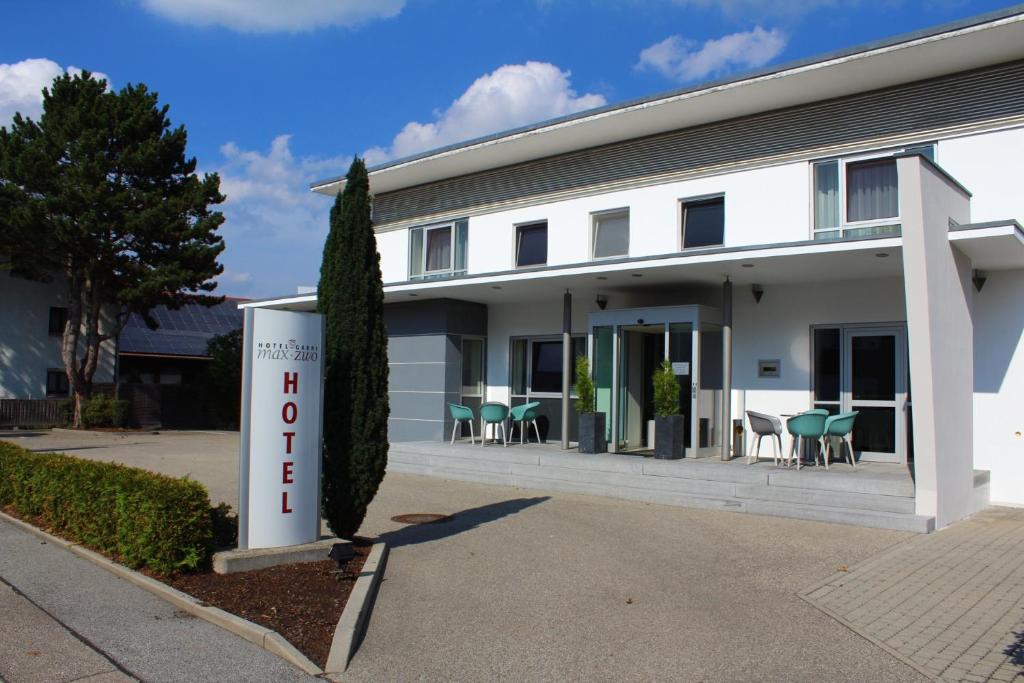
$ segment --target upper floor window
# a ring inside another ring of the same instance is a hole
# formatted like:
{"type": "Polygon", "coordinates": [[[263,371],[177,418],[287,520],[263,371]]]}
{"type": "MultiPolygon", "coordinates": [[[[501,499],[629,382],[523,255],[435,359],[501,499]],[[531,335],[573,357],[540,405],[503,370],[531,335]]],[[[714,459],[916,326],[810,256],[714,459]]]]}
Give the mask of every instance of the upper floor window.
{"type": "Polygon", "coordinates": [[[58,369],[48,369],[46,376],[46,392],[47,396],[65,396],[69,395],[70,389],[69,382],[65,371],[58,369]]]}
{"type": "Polygon", "coordinates": [[[706,199],[683,201],[682,206],[682,245],[684,249],[700,247],[718,246],[724,244],[724,197],[704,198],[706,199]]]}
{"type": "Polygon", "coordinates": [[[49,316],[48,327],[50,336],[63,336],[64,331],[69,316],[67,307],[50,307],[49,312],[49,316]]]}
{"type": "Polygon", "coordinates": [[[629,252],[629,208],[596,213],[592,215],[592,258],[596,259],[623,256],[627,256],[629,252]]]}
{"type": "Polygon", "coordinates": [[[516,244],[515,263],[516,267],[543,265],[547,263],[548,240],[547,235],[547,221],[516,226],[516,244]]]}
{"type": "MultiPolygon", "coordinates": [[[[814,204],[814,239],[837,239],[841,237],[859,237],[877,235],[898,235],[900,231],[899,189],[896,159],[889,155],[865,158],[829,160],[813,164],[814,204]]],[[[934,145],[926,145],[898,150],[894,153],[916,152],[934,160],[934,145]]]]}
{"type": "Polygon", "coordinates": [[[466,252],[468,237],[468,221],[460,220],[454,222],[414,228],[410,229],[410,279],[440,277],[455,275],[466,272],[466,252]]]}

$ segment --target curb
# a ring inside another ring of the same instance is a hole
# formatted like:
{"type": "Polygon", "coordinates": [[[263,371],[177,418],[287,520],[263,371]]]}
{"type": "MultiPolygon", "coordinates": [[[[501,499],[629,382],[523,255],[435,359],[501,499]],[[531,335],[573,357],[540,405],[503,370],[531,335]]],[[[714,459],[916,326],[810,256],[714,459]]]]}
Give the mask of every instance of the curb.
{"type": "Polygon", "coordinates": [[[325,668],[326,674],[339,674],[345,672],[364,634],[368,619],[373,606],[380,581],[385,569],[388,555],[388,545],[382,541],[373,544],[336,627],[325,668]]]}
{"type": "MultiPolygon", "coordinates": [[[[101,555],[78,544],[57,537],[0,511],[1,519],[48,542],[63,548],[152,593],[178,608],[224,629],[278,656],[311,675],[319,676],[325,672],[295,648],[276,632],[248,621],[218,608],[210,606],[161,582],[118,564],[101,555]]],[[[356,589],[365,576],[365,572],[357,581],[356,589]]],[[[348,612],[347,604],[342,620],[348,612]]]]}

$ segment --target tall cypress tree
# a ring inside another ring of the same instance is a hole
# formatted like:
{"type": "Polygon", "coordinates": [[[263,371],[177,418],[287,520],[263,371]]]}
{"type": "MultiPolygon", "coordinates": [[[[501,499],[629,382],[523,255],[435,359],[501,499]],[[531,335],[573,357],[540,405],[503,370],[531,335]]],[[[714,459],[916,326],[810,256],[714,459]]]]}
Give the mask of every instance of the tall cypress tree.
{"type": "Polygon", "coordinates": [[[325,361],[326,375],[324,406],[323,513],[331,530],[339,537],[351,538],[359,528],[384,476],[388,453],[387,426],[389,412],[388,393],[387,339],[383,318],[383,292],[379,258],[371,221],[369,181],[364,160],[356,158],[349,169],[344,190],[336,199],[330,215],[330,229],[324,248],[318,292],[318,310],[325,315],[326,335],[325,361]]]}

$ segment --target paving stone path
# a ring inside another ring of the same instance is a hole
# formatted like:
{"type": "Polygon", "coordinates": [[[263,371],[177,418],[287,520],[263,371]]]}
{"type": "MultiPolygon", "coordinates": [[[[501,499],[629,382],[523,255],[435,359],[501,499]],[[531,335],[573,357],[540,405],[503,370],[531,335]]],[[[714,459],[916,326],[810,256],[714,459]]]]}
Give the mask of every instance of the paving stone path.
{"type": "Polygon", "coordinates": [[[935,534],[919,536],[803,592],[804,599],[929,676],[948,681],[1003,681],[1024,680],[1024,509],[992,508],[935,534]]]}

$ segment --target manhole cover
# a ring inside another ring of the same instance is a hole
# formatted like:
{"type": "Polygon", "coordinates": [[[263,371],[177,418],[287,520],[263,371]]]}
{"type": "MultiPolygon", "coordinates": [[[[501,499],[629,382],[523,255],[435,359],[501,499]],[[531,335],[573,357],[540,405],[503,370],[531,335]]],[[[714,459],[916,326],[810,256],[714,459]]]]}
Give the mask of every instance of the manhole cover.
{"type": "Polygon", "coordinates": [[[438,514],[432,513],[415,513],[411,514],[404,514],[395,516],[390,519],[395,522],[412,525],[436,523],[448,521],[453,518],[449,515],[438,514]]]}

